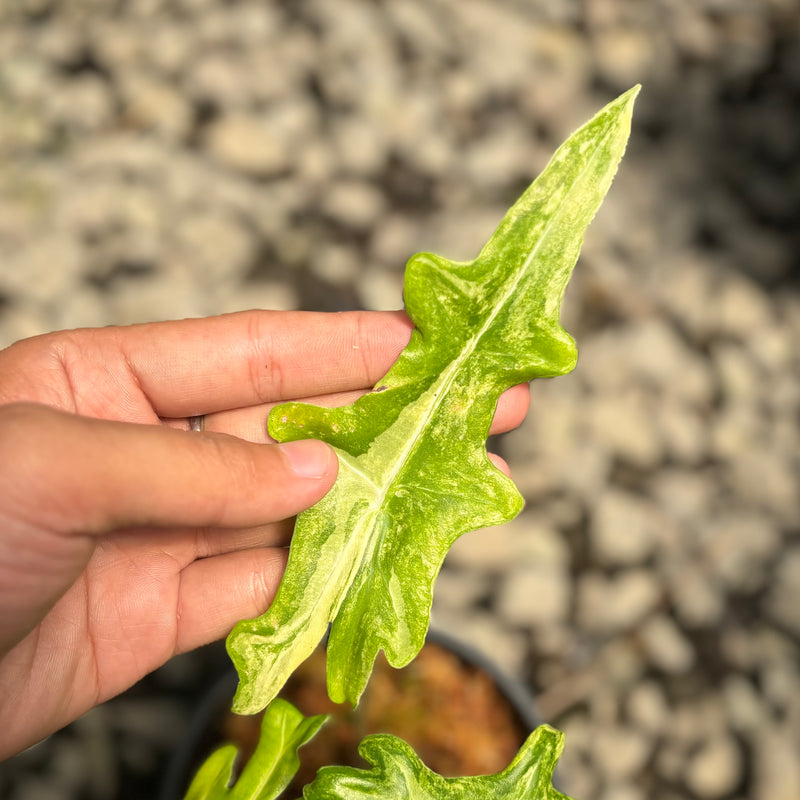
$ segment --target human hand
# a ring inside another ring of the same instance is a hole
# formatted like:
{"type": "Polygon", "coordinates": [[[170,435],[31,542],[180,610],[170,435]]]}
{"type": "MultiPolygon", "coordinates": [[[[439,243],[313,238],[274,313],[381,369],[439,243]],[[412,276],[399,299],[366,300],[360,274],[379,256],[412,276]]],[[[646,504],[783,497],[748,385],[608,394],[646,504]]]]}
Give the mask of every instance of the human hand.
{"type": "MultiPolygon", "coordinates": [[[[245,312],[216,318],[57,333],[22,341],[0,353],[0,720],[0,758],[13,754],[123,690],[173,656],[226,635],[236,621],[262,613],[272,600],[283,570],[294,515],[319,500],[335,482],[337,459],[327,444],[311,441],[267,446],[266,417],[273,404],[294,398],[339,405],[371,387],[388,369],[408,340],[411,325],[402,313],[245,312]],[[188,432],[188,417],[204,414],[204,433],[188,432]]],[[[502,396],[492,430],[499,433],[518,425],[528,408],[527,387],[516,387],[502,396]]]]}

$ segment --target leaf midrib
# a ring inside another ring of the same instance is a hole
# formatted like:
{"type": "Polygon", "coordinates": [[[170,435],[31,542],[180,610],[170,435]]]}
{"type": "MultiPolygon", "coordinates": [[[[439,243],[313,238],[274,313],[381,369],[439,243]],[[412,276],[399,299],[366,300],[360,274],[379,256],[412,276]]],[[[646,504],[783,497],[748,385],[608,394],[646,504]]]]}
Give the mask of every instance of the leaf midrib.
{"type": "MultiPolygon", "coordinates": [[[[507,287],[499,302],[494,303],[490,313],[478,331],[466,341],[458,356],[451,361],[436,380],[417,400],[429,393],[432,399],[425,408],[425,413],[419,417],[412,434],[406,440],[406,444],[394,461],[395,466],[386,481],[380,482],[368,478],[366,472],[351,466],[369,455],[371,448],[362,456],[347,460],[351,469],[362,477],[376,492],[375,502],[371,504],[370,514],[364,514],[366,540],[362,549],[361,566],[365,563],[364,554],[368,551],[374,552],[381,542],[380,536],[375,535],[376,527],[373,523],[381,512],[392,489],[411,456],[418,446],[428,426],[456,378],[473,355],[479,343],[501,313],[520,284],[556,221],[561,215],[575,189],[597,158],[603,144],[612,135],[610,131],[597,142],[594,151],[567,191],[557,210],[546,223],[535,245],[513,274],[513,280],[507,283],[507,287]]],[[[352,584],[352,579],[344,586],[332,615],[335,617],[352,584]]],[[[375,564],[375,559],[369,559],[366,563],[375,564]]],[[[352,576],[360,567],[350,572],[352,576]]],[[[480,258],[468,264],[475,264],[480,258]]]]}

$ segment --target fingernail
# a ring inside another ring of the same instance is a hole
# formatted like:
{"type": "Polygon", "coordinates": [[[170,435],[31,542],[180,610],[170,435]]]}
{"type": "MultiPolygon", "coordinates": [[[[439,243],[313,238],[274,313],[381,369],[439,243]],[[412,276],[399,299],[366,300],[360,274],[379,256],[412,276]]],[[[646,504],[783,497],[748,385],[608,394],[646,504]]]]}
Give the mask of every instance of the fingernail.
{"type": "Polygon", "coordinates": [[[289,463],[291,469],[298,477],[307,478],[321,478],[328,473],[330,466],[330,453],[328,447],[321,442],[314,440],[301,440],[284,444],[279,446],[289,463]]]}

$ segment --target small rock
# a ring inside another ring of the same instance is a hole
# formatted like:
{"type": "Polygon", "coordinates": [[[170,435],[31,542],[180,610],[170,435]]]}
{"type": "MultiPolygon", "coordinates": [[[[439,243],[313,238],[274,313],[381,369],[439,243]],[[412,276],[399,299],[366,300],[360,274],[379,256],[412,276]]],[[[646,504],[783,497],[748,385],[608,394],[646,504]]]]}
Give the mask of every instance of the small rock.
{"type": "Polygon", "coordinates": [[[671,784],[681,784],[685,779],[686,767],[689,755],[688,749],[684,743],[668,740],[659,746],[655,759],[655,768],[659,777],[671,784]]]}
{"type": "Polygon", "coordinates": [[[358,283],[358,291],[364,307],[369,310],[378,311],[396,310],[403,307],[402,293],[403,289],[403,279],[402,274],[395,272],[389,272],[385,269],[367,268],[362,274],[358,283]]]}
{"type": "Polygon", "coordinates": [[[557,624],[565,620],[569,612],[571,601],[571,582],[566,570],[556,570],[550,564],[523,568],[512,569],[502,582],[497,600],[497,608],[501,618],[513,626],[536,627],[557,624]]]}
{"type": "MultiPolygon", "coordinates": [[[[649,318],[629,329],[624,335],[619,334],[616,357],[618,361],[623,352],[626,360],[635,375],[656,387],[668,392],[681,392],[681,399],[690,399],[683,394],[686,390],[682,385],[687,379],[687,374],[707,369],[701,358],[680,337],[673,326],[663,319],[649,318]]],[[[710,396],[710,386],[696,392],[695,401],[701,403],[710,396]]],[[[613,371],[613,366],[610,362],[607,367],[613,371]]]]}
{"type": "Polygon", "coordinates": [[[610,396],[599,396],[589,403],[585,410],[591,435],[598,445],[611,454],[641,469],[654,468],[660,461],[663,454],[663,447],[660,436],[655,426],[652,411],[652,400],[648,398],[639,390],[631,390],[610,396]]]}
{"type": "Polygon", "coordinates": [[[213,285],[244,276],[251,265],[256,253],[256,242],[249,230],[236,219],[223,214],[207,212],[191,214],[180,220],[174,231],[175,243],[176,247],[189,264],[194,265],[194,272],[198,275],[202,275],[207,284],[213,285]]]}
{"type": "Polygon", "coordinates": [[[763,328],[753,331],[752,335],[745,343],[749,353],[759,366],[773,373],[785,372],[790,370],[795,353],[794,340],[790,332],[783,327],[773,325],[767,328],[763,328]]]}
{"type": "Polygon", "coordinates": [[[713,417],[710,441],[710,452],[719,459],[734,462],[757,446],[767,438],[766,421],[756,405],[741,404],[726,406],[713,417]]]}
{"type": "Polygon", "coordinates": [[[702,8],[693,4],[685,4],[678,6],[674,6],[672,10],[674,17],[670,26],[677,46],[692,59],[698,61],[710,61],[717,57],[723,41],[722,37],[718,35],[716,27],[711,16],[704,13],[702,8]]]}
{"type": "Polygon", "coordinates": [[[244,67],[240,59],[232,53],[212,52],[203,53],[194,64],[186,79],[187,92],[196,102],[212,104],[223,109],[240,109],[245,107],[247,100],[247,82],[242,80],[244,67]]]}
{"type": "Polygon", "coordinates": [[[722,334],[736,336],[742,341],[747,341],[754,331],[771,327],[772,321],[772,311],[767,295],[759,286],[742,275],[726,277],[717,288],[715,301],[708,309],[712,316],[717,331],[722,334]]]}
{"type": "Polygon", "coordinates": [[[738,458],[730,463],[725,478],[734,496],[763,510],[769,512],[785,525],[794,525],[800,513],[800,478],[793,458],[763,444],[740,454],[738,458]]]}
{"type": "Polygon", "coordinates": [[[707,456],[709,447],[708,424],[695,409],[685,403],[666,402],[657,410],[658,425],[663,437],[665,449],[670,460],[675,463],[691,466],[703,463],[707,456]]]}
{"type": "Polygon", "coordinates": [[[700,798],[712,800],[726,796],[735,790],[741,781],[743,774],[743,757],[739,747],[731,735],[721,735],[704,743],[698,752],[691,757],[686,770],[686,784],[700,798]]]}
{"type": "Polygon", "coordinates": [[[741,675],[733,674],[726,678],[723,687],[723,692],[725,707],[733,729],[741,733],[756,733],[760,727],[769,724],[769,713],[765,707],[763,699],[751,681],[741,675]]]}
{"type": "Polygon", "coordinates": [[[739,346],[728,344],[717,344],[712,351],[712,363],[715,369],[722,394],[726,401],[733,405],[744,403],[754,403],[761,392],[763,385],[763,379],[746,350],[739,346]]]}
{"type": "Polygon", "coordinates": [[[107,82],[92,73],[73,78],[56,91],[49,103],[49,114],[53,123],[65,126],[82,134],[97,134],[110,123],[114,115],[113,100],[107,82]]]}
{"type": "Polygon", "coordinates": [[[189,133],[193,120],[193,111],[186,99],[172,84],[139,74],[125,75],[122,90],[124,106],[123,117],[127,125],[142,130],[152,130],[168,138],[181,140],[189,133]]]}
{"type": "Polygon", "coordinates": [[[644,80],[651,74],[656,59],[653,37],[647,30],[630,27],[616,27],[602,31],[594,37],[595,54],[598,68],[605,78],[617,86],[627,87],[644,80]]]}
{"type": "Polygon", "coordinates": [[[759,730],[752,740],[755,756],[754,770],[755,774],[752,798],[756,800],[796,800],[800,795],[800,761],[797,757],[799,741],[797,731],[790,729],[788,725],[773,725],[759,730]]]}
{"type": "Polygon", "coordinates": [[[592,698],[595,709],[599,699],[605,698],[602,702],[613,702],[614,708],[613,712],[607,715],[609,719],[616,719],[619,715],[618,702],[616,696],[607,690],[611,687],[620,687],[620,689],[634,684],[642,678],[647,666],[642,659],[640,650],[630,638],[624,637],[618,637],[604,646],[599,658],[598,672],[602,674],[601,685],[599,689],[592,698]]]}
{"type": "Polygon", "coordinates": [[[355,281],[358,276],[360,266],[360,257],[357,249],[332,243],[324,243],[313,252],[310,261],[310,267],[313,274],[325,282],[331,284],[341,286],[355,281]]]}
{"type": "Polygon", "coordinates": [[[531,566],[564,571],[569,563],[569,550],[562,537],[544,522],[540,521],[538,512],[524,512],[509,523],[468,533],[458,538],[447,554],[448,563],[480,571],[505,573],[514,567],[531,566]]]}
{"type": "Polygon", "coordinates": [[[691,749],[696,750],[706,742],[724,735],[727,728],[727,716],[721,695],[713,691],[706,690],[678,703],[673,703],[670,727],[667,734],[671,740],[683,743],[691,749]]]}
{"type": "Polygon", "coordinates": [[[647,800],[644,790],[631,783],[613,783],[605,788],[599,798],[599,800],[647,800]]]}
{"type": "MultiPolygon", "coordinates": [[[[660,470],[650,483],[652,493],[662,511],[672,519],[684,524],[696,519],[706,516],[706,512],[713,506],[716,494],[719,490],[713,476],[704,471],[673,467],[660,470]]],[[[676,540],[675,546],[682,549],[685,545],[682,540],[676,540]]],[[[666,547],[670,542],[666,537],[662,544],[666,547]]]]}
{"type": "Polygon", "coordinates": [[[238,113],[231,113],[222,117],[211,125],[206,135],[205,144],[211,156],[224,166],[254,176],[268,176],[281,171],[289,165],[290,158],[288,143],[276,134],[267,121],[253,115],[238,113]]]}
{"type": "Polygon", "coordinates": [[[792,659],[792,649],[786,648],[779,658],[770,659],[762,656],[762,661],[759,671],[759,682],[763,689],[764,696],[774,707],[784,709],[787,715],[791,715],[793,711],[800,715],[800,671],[792,659]]]}
{"type": "Polygon", "coordinates": [[[408,215],[392,214],[387,214],[378,219],[372,232],[371,253],[376,260],[393,268],[397,268],[407,262],[411,255],[419,249],[417,244],[420,240],[419,223],[408,215]]]}
{"type": "Polygon", "coordinates": [[[467,570],[444,567],[437,577],[434,590],[434,607],[452,610],[456,612],[465,610],[473,607],[482,599],[490,594],[491,584],[489,577],[486,573],[480,573],[474,570],[467,570]]]}
{"type": "Polygon", "coordinates": [[[384,165],[387,157],[387,143],[385,135],[380,127],[359,116],[345,115],[335,117],[332,123],[331,136],[337,164],[342,172],[359,176],[372,176],[378,173],[384,165]]]}
{"type": "Polygon", "coordinates": [[[532,159],[531,148],[531,138],[528,132],[516,125],[507,125],[496,130],[489,136],[476,141],[462,157],[467,174],[477,185],[490,187],[505,186],[528,176],[529,165],[532,159]]]}
{"type": "Polygon", "coordinates": [[[581,627],[590,632],[600,634],[612,634],[627,630],[637,625],[657,607],[661,597],[661,591],[656,578],[650,571],[642,569],[632,569],[610,578],[594,572],[588,572],[579,579],[578,588],[578,620],[581,627]]]}
{"type": "Polygon", "coordinates": [[[661,684],[654,681],[650,680],[635,684],[631,690],[627,700],[627,706],[628,714],[632,722],[646,733],[654,737],[662,735],[668,727],[670,718],[669,705],[661,684]]]}
{"type": "Polygon", "coordinates": [[[594,508],[590,526],[590,534],[593,551],[601,564],[629,566],[643,562],[653,553],[662,524],[659,519],[658,509],[644,498],[622,490],[609,488],[601,495],[594,508]]]}
{"type": "Polygon", "coordinates": [[[109,312],[107,299],[101,291],[90,285],[82,285],[70,289],[63,297],[52,312],[50,327],[58,330],[82,327],[100,327],[116,323],[109,312]]]}
{"type": "Polygon", "coordinates": [[[329,216],[344,226],[359,229],[369,229],[381,215],[383,211],[385,203],[382,193],[372,185],[366,182],[351,180],[336,182],[322,197],[321,204],[323,211],[329,216]]]}
{"type": "Polygon", "coordinates": [[[50,311],[40,304],[32,302],[26,299],[19,299],[11,307],[0,309],[0,348],[4,348],[19,340],[47,332],[53,328],[50,311]]]}
{"type": "Polygon", "coordinates": [[[647,621],[640,630],[638,635],[648,659],[653,666],[669,674],[684,674],[689,671],[695,662],[695,653],[691,644],[671,619],[664,615],[659,615],[647,621]]]}
{"type": "Polygon", "coordinates": [[[509,675],[520,677],[526,661],[526,646],[525,637],[511,631],[499,624],[496,616],[474,611],[466,613],[438,607],[432,614],[431,621],[432,626],[459,639],[488,657],[502,670],[509,675]]]}
{"type": "Polygon", "coordinates": [[[622,782],[632,778],[640,772],[651,755],[653,747],[652,740],[637,730],[620,727],[606,727],[596,739],[593,745],[592,757],[597,770],[611,782],[622,782]]]}
{"type": "Polygon", "coordinates": [[[745,510],[738,510],[728,514],[717,514],[703,529],[705,539],[704,548],[710,569],[732,590],[752,593],[764,583],[768,564],[776,554],[781,542],[780,532],[770,518],[745,510]]]}
{"type": "Polygon", "coordinates": [[[666,576],[672,605],[680,621],[688,628],[714,627],[722,617],[725,606],[725,597],[718,582],[696,564],[680,561],[670,567],[666,576]]]}

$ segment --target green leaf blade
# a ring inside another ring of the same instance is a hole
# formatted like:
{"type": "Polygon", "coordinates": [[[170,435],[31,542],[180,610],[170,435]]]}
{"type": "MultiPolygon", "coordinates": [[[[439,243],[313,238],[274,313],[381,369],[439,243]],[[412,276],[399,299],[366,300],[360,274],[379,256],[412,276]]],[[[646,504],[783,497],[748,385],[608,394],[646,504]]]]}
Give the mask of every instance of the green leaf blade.
{"type": "Polygon", "coordinates": [[[315,780],[304,788],[305,800],[419,800],[571,800],[552,786],[553,772],[563,748],[563,734],[547,726],[541,726],[531,734],[509,766],[498,774],[472,777],[445,778],[433,772],[424,765],[410,746],[396,737],[384,734],[369,736],[362,741],[358,751],[371,766],[369,770],[346,767],[324,767],[319,771],[315,780]]]}
{"type": "Polygon", "coordinates": [[[236,782],[230,786],[238,749],[232,745],[226,745],[213,752],[199,768],[183,800],[276,800],[289,784],[299,768],[298,750],[314,736],[327,719],[324,715],[307,718],[289,703],[281,699],[275,699],[265,713],[257,746],[236,782]]]}
{"type": "Polygon", "coordinates": [[[428,624],[433,584],[449,546],[464,532],[510,520],[523,506],[515,486],[487,458],[485,443],[498,398],[507,387],[536,378],[564,374],[576,365],[576,344],[559,323],[561,298],[578,255],[584,233],[613,178],[627,142],[636,87],[613,102],[563,144],[544,171],[509,211],[475,261],[457,264],[427,252],[411,257],[406,272],[406,308],[415,326],[408,346],[374,390],[347,407],[330,409],[291,403],[272,410],[269,431],[279,441],[314,436],[339,448],[340,476],[328,496],[298,519],[286,574],[272,606],[258,619],[238,624],[227,641],[241,680],[233,706],[239,712],[257,711],[275,695],[295,667],[311,653],[333,621],[329,646],[329,691],[333,700],[357,703],[379,649],[384,649],[392,666],[408,664],[422,645],[428,624]]]}

